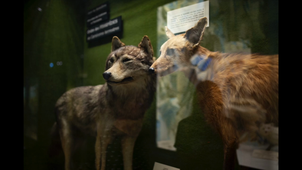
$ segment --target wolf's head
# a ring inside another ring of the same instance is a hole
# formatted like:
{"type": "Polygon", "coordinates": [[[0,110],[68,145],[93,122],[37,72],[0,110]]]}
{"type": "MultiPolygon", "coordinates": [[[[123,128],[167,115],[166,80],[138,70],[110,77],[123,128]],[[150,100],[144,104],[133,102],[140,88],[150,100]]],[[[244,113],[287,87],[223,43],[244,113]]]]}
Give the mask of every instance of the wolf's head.
{"type": "Polygon", "coordinates": [[[112,42],[111,52],[108,56],[106,62],[106,71],[102,74],[107,83],[112,86],[124,85],[129,84],[138,83],[138,81],[142,81],[151,74],[149,69],[153,62],[153,48],[149,39],[148,36],[144,36],[138,46],[126,45],[122,42],[120,40],[118,37],[114,36],[112,42]]]}
{"type": "Polygon", "coordinates": [[[169,74],[181,68],[189,68],[191,59],[197,51],[202,52],[202,54],[199,54],[207,58],[209,51],[198,45],[202,39],[205,28],[207,24],[207,18],[205,17],[199,20],[195,26],[187,30],[184,34],[177,35],[175,36],[166,26],[166,34],[169,39],[161,46],[160,50],[161,54],[151,67],[151,69],[153,68],[156,73],[162,76],[169,74]]]}

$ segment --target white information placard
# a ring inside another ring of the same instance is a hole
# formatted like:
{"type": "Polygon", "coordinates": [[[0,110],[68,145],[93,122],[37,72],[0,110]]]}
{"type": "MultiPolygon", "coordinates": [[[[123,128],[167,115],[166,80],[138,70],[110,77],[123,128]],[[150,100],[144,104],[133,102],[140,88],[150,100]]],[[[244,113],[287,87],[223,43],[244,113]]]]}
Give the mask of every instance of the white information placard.
{"type": "Polygon", "coordinates": [[[266,159],[271,160],[278,161],[278,154],[279,156],[278,152],[271,151],[261,150],[254,150],[252,154],[253,157],[262,159],[266,159]]]}
{"type": "Polygon", "coordinates": [[[208,21],[207,27],[209,27],[209,1],[205,1],[199,3],[181,8],[167,12],[167,26],[174,34],[182,32],[184,32],[195,25],[199,19],[203,17],[207,17],[208,21]]]}

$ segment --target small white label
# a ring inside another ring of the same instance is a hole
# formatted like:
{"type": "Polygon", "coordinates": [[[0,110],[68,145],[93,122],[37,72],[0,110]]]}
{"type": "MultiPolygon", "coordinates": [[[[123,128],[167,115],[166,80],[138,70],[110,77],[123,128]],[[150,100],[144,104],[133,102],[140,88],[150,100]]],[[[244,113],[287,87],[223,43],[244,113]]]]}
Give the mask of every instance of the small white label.
{"type": "Polygon", "coordinates": [[[261,150],[254,150],[252,154],[253,157],[258,158],[271,160],[278,161],[278,152],[271,151],[261,150]]]}
{"type": "Polygon", "coordinates": [[[181,8],[167,12],[167,26],[174,34],[177,33],[184,32],[189,29],[193,27],[197,22],[199,20],[203,17],[207,17],[207,27],[209,27],[209,1],[205,1],[199,3],[181,8]]]}
{"type": "Polygon", "coordinates": [[[236,151],[239,165],[255,168],[265,170],[277,170],[279,169],[278,162],[278,151],[267,151],[264,149],[268,146],[260,146],[255,142],[245,142],[247,143],[240,144],[238,149],[236,151]]]}
{"type": "Polygon", "coordinates": [[[174,145],[175,141],[171,140],[168,140],[164,141],[158,141],[157,143],[157,147],[160,148],[169,150],[174,151],[178,150],[174,147],[174,145]]]}
{"type": "Polygon", "coordinates": [[[155,162],[153,170],[179,170],[181,169],[177,168],[163,164],[156,162],[155,162]]]}

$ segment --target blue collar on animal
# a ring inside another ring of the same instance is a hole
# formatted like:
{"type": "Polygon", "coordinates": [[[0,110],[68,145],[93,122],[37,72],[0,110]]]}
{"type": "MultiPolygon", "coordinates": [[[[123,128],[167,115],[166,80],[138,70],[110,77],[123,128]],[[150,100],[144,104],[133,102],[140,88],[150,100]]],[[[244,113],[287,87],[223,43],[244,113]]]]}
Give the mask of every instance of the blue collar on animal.
{"type": "Polygon", "coordinates": [[[209,65],[212,59],[213,58],[207,58],[207,59],[204,63],[204,64],[198,67],[201,71],[205,71],[209,65]]]}
{"type": "Polygon", "coordinates": [[[212,59],[213,58],[208,57],[205,61],[204,58],[206,56],[201,56],[199,55],[197,56],[191,60],[191,64],[195,66],[197,65],[197,66],[201,71],[205,71],[209,65],[212,59]]]}
{"type": "Polygon", "coordinates": [[[199,55],[195,57],[191,60],[191,64],[195,66],[198,65],[199,62],[204,59],[204,58],[199,55]]]}

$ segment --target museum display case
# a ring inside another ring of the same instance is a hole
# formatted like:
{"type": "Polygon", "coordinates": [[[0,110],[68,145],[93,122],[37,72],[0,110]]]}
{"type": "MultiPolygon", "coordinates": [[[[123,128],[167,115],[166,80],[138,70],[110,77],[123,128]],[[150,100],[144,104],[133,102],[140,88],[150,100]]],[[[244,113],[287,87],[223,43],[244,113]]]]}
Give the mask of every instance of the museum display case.
{"type": "MultiPolygon", "coordinates": [[[[79,111],[98,114],[89,118],[90,122],[106,122],[106,128],[97,123],[83,122],[92,129],[110,129],[112,137],[106,148],[106,152],[100,151],[101,155],[105,155],[106,170],[121,170],[130,167],[134,170],[179,170],[226,169],[225,144],[219,128],[214,128],[205,113],[210,112],[200,106],[200,96],[206,96],[208,91],[200,92],[199,85],[193,82],[185,71],[185,60],[177,61],[186,49],[179,44],[169,46],[168,40],[175,36],[191,37],[185,32],[196,27],[200,28],[200,35],[194,32],[198,38],[197,44],[207,49],[211,57],[219,53],[237,54],[241,56],[266,55],[278,55],[279,33],[279,2],[272,0],[256,0],[252,1],[232,0],[163,0],[145,1],[133,0],[129,1],[115,0],[104,1],[88,0],[64,0],[60,1],[38,0],[25,0],[24,5],[24,38],[23,43],[24,71],[23,98],[24,102],[23,153],[24,170],[64,169],[66,161],[66,149],[72,138],[85,139],[80,145],[75,145],[76,150],[70,153],[72,160],[72,169],[83,170],[96,169],[96,152],[97,143],[106,143],[106,137],[97,140],[95,136],[104,136],[103,131],[82,129],[90,132],[79,135],[75,131],[73,137],[63,139],[62,135],[71,132],[64,125],[75,120],[60,117],[59,111],[66,109],[66,113],[73,113],[81,116],[79,111]],[[125,92],[113,91],[115,97],[108,95],[113,86],[110,78],[115,76],[113,70],[120,70],[117,77],[123,75],[123,70],[134,69],[133,60],[141,62],[134,67],[142,67],[140,73],[126,72],[130,75],[119,80],[124,83],[119,86],[128,88],[127,83],[146,76],[151,77],[152,81],[134,87],[125,98],[121,99],[125,92]],[[161,57],[166,58],[175,54],[173,59],[175,71],[163,76],[158,73],[161,57]],[[102,118],[97,111],[114,105],[116,111],[127,113],[128,118],[111,118],[112,112],[102,118]],[[133,149],[126,151],[128,147],[125,136],[135,137],[133,149]],[[132,165],[125,167],[126,152],[133,152],[130,161],[132,165]],[[148,93],[140,93],[139,87],[148,88],[148,93]],[[141,117],[132,117],[141,109],[143,113],[141,117]],[[83,86],[90,86],[85,90],[71,90],[83,86]],[[202,17],[206,17],[206,22],[202,27],[197,24],[202,23],[202,17]],[[131,125],[117,120],[131,120],[131,125]],[[141,102],[134,101],[133,98],[143,98],[141,102]],[[153,62],[159,67],[151,67],[153,62]],[[99,103],[104,100],[110,103],[99,103]],[[137,131],[137,136],[131,133],[137,131]],[[132,123],[139,119],[139,123],[132,123]]],[[[240,141],[235,150],[234,169],[279,169],[279,139],[278,109],[278,102],[269,103],[250,99],[258,95],[251,92],[249,96],[241,95],[234,101],[230,98],[223,103],[229,103],[230,111],[223,110],[223,115],[238,129],[253,123],[252,131],[240,131],[240,141]],[[268,112],[273,112],[271,118],[268,112]]],[[[198,55],[189,60],[197,80],[204,81],[201,74],[212,65],[207,66],[200,60],[212,62],[208,56],[198,55]]],[[[276,77],[269,72],[267,76],[271,80],[261,86],[266,87],[273,86],[272,98],[278,98],[278,71],[276,77]]],[[[272,59],[267,62],[273,64],[268,69],[278,68],[278,61],[272,59]]],[[[243,81],[236,94],[251,81],[243,81]]],[[[231,62],[219,63],[217,67],[227,67],[231,62]]],[[[213,87],[221,88],[214,80],[205,78],[213,82],[213,87]]],[[[257,61],[255,69],[261,68],[262,61],[257,61]]],[[[236,63],[235,69],[243,69],[243,65],[236,63]]],[[[272,92],[267,88],[261,95],[272,92]]],[[[264,70],[260,74],[254,76],[261,79],[264,70]]],[[[206,98],[204,104],[214,98],[206,98]]],[[[236,72],[231,70],[229,76],[236,72]]],[[[209,104],[209,108],[216,107],[209,104]]]]}

